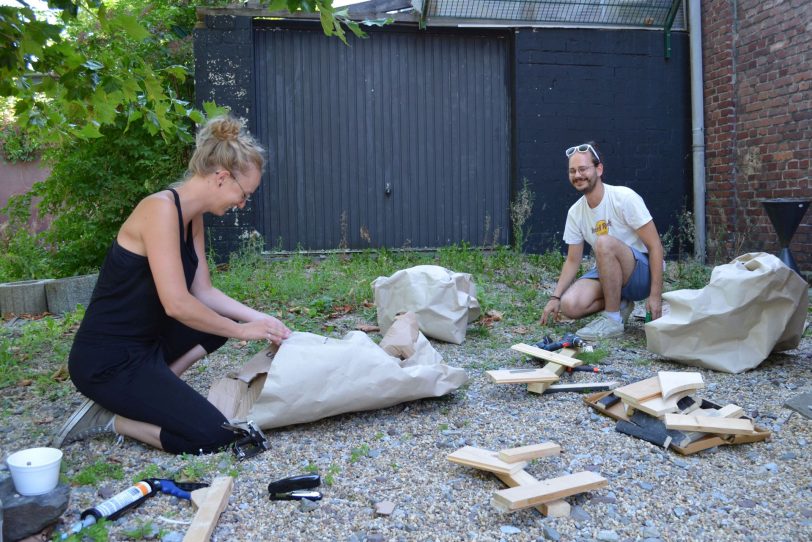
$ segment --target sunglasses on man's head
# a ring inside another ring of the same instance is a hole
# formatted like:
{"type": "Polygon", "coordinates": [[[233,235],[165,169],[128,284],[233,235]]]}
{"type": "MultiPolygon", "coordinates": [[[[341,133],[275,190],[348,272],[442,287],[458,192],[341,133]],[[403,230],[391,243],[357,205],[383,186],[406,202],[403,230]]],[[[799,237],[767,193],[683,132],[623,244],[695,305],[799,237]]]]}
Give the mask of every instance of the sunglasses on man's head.
{"type": "Polygon", "coordinates": [[[594,148],[589,144],[582,144],[580,145],[571,147],[566,149],[565,153],[568,158],[572,156],[576,152],[590,152],[594,155],[595,159],[599,162],[601,161],[598,154],[594,148]]]}

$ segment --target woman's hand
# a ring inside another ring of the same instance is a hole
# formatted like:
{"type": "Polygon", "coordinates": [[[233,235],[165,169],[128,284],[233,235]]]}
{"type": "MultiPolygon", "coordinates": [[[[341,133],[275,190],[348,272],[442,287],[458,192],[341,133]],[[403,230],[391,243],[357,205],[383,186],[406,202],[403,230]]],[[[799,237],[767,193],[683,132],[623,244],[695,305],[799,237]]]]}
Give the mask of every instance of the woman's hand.
{"type": "Polygon", "coordinates": [[[267,340],[278,345],[290,336],[291,330],[275,317],[268,315],[261,315],[263,316],[253,321],[241,324],[244,331],[243,340],[267,340]]]}

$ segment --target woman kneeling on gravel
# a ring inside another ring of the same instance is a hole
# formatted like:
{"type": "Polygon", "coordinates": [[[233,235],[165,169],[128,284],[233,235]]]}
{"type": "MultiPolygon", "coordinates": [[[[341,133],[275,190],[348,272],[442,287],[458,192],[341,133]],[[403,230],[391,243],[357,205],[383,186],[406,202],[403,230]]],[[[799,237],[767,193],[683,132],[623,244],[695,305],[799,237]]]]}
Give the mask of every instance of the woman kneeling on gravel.
{"type": "Polygon", "coordinates": [[[278,344],[290,335],[290,330],[278,319],[248,307],[212,287],[205,254],[203,214],[208,212],[221,216],[234,207],[243,208],[260,184],[264,162],[263,151],[237,118],[225,116],[210,120],[199,132],[185,181],[178,186],[143,198],[122,226],[105,259],[90,303],[76,336],[69,358],[70,377],[80,392],[89,397],[55,436],[53,445],[58,446],[107,432],[127,436],[172,453],[205,453],[217,451],[235,440],[236,435],[222,426],[227,420],[217,409],[179,377],[190,366],[225,343],[228,337],[244,340],[267,340],[278,344]]]}

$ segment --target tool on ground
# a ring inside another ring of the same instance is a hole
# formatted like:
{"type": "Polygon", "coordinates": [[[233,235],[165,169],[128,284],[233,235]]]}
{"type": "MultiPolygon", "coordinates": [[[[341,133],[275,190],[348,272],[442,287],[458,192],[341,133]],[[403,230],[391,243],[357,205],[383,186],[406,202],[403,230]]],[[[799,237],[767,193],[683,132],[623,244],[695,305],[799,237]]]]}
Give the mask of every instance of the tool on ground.
{"type": "Polygon", "coordinates": [[[267,438],[259,427],[253,421],[235,422],[229,423],[224,423],[223,427],[232,431],[241,437],[233,443],[233,451],[238,460],[242,460],[250,458],[270,449],[270,444],[267,438]]]}
{"type": "Polygon", "coordinates": [[[609,367],[586,365],[582,365],[574,367],[567,367],[566,370],[568,372],[578,371],[595,373],[612,374],[621,374],[621,371],[616,370],[609,367]]]}
{"type": "Polygon", "coordinates": [[[580,348],[585,345],[585,341],[580,337],[572,333],[567,333],[560,341],[554,342],[549,336],[545,336],[542,341],[536,344],[536,346],[548,351],[556,351],[565,348],[580,348]]]}
{"type": "Polygon", "coordinates": [[[191,491],[202,488],[207,487],[206,483],[178,482],[167,479],[150,478],[140,481],[132,486],[97,505],[82,512],[80,516],[80,521],[73,524],[69,531],[61,535],[63,540],[72,534],[78,533],[83,529],[92,525],[102,519],[115,520],[127,511],[140,505],[148,498],[160,492],[188,500],[191,500],[191,491]]]}
{"type": "Polygon", "coordinates": [[[268,489],[271,500],[300,500],[305,499],[313,501],[322,499],[322,494],[317,491],[308,491],[320,485],[320,476],[317,474],[307,474],[284,478],[270,483],[268,489]]]}

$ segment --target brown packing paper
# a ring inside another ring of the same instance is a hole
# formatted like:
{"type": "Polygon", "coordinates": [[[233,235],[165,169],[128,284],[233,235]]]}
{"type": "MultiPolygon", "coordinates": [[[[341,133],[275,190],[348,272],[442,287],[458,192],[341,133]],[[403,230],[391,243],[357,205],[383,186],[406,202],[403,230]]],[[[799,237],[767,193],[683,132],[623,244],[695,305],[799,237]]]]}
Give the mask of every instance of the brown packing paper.
{"type": "Polygon", "coordinates": [[[272,358],[268,356],[270,349],[257,353],[239,374],[231,375],[214,384],[208,398],[230,419],[249,419],[266,429],[313,421],[342,413],[385,408],[402,402],[428,397],[436,397],[450,393],[469,380],[464,370],[447,366],[425,337],[417,331],[414,317],[407,314],[397,320],[398,324],[392,328],[395,335],[417,337],[411,346],[387,334],[383,339],[390,345],[396,344],[399,351],[413,350],[413,354],[404,360],[391,356],[362,332],[352,331],[339,340],[308,333],[295,333],[285,341],[272,358]]]}
{"type": "Polygon", "coordinates": [[[739,373],[756,367],[774,351],[781,351],[797,347],[804,330],[808,305],[808,288],[805,280],[774,256],[764,253],[749,253],[738,257],[728,264],[715,267],[708,285],[700,290],[681,290],[665,293],[663,297],[671,306],[670,314],[644,325],[648,350],[673,360],[714,370],[731,373],[739,373]]]}
{"type": "Polygon", "coordinates": [[[430,265],[421,265],[397,271],[389,277],[379,277],[372,283],[377,311],[378,323],[382,332],[386,333],[397,315],[408,311],[415,314],[420,331],[429,337],[459,345],[464,341],[468,323],[477,319],[481,311],[476,295],[476,289],[470,274],[452,272],[440,266],[430,265]]]}

